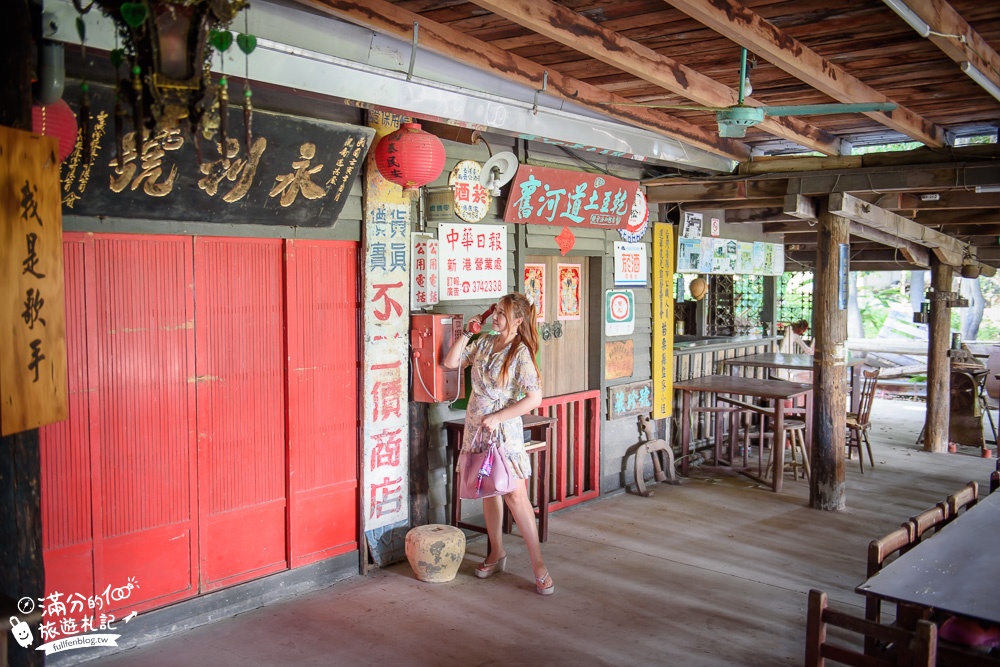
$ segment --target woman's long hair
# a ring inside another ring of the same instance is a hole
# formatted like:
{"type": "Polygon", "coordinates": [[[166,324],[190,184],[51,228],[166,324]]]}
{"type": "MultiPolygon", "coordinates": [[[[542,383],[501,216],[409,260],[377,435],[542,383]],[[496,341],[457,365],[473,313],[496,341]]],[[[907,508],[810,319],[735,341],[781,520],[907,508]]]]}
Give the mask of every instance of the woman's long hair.
{"type": "Polygon", "coordinates": [[[505,386],[508,381],[509,366],[516,353],[520,343],[524,344],[528,351],[532,362],[540,379],[541,374],[536,361],[536,356],[539,346],[536,322],[537,318],[537,312],[535,306],[530,303],[524,294],[515,292],[504,296],[498,302],[497,306],[504,315],[508,323],[518,318],[522,320],[501,367],[498,380],[501,386],[505,386]]]}

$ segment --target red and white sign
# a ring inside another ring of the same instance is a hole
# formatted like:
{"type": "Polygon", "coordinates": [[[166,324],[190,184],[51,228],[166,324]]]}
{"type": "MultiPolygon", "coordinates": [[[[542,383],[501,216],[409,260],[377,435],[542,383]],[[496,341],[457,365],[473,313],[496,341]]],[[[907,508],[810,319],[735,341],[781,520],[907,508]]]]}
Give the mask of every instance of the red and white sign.
{"type": "Polygon", "coordinates": [[[439,302],[439,241],[430,235],[420,234],[412,234],[411,239],[412,246],[411,253],[412,260],[411,281],[411,309],[419,309],[435,305],[439,302]]]}
{"type": "Polygon", "coordinates": [[[507,294],[507,229],[505,225],[457,224],[439,224],[441,301],[448,301],[498,298],[507,294]]]}
{"type": "Polygon", "coordinates": [[[623,241],[634,243],[639,242],[645,234],[648,227],[649,219],[649,212],[647,200],[645,195],[641,189],[637,188],[631,213],[624,227],[618,230],[623,241]]]}
{"type": "Polygon", "coordinates": [[[646,286],[648,269],[646,245],[642,243],[634,243],[614,242],[614,260],[615,264],[614,281],[616,286],[646,286]]]}
{"type": "Polygon", "coordinates": [[[589,227],[605,229],[620,229],[628,223],[638,186],[638,181],[629,181],[606,175],[547,168],[521,164],[518,169],[510,191],[504,217],[505,222],[543,224],[573,227],[589,227]]]}

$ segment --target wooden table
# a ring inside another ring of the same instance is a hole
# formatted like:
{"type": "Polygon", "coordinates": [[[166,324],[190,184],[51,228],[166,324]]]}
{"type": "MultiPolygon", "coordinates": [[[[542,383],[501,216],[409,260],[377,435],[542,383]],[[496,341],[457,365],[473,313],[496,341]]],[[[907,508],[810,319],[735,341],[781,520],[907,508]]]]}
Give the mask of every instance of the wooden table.
{"type": "MultiPolygon", "coordinates": [[[[538,500],[535,515],[538,522],[539,541],[543,542],[547,541],[549,492],[548,483],[548,434],[558,420],[553,417],[527,414],[522,417],[524,429],[535,444],[526,447],[526,451],[534,458],[537,465],[533,465],[532,475],[537,477],[537,492],[538,500]]],[[[452,474],[451,510],[450,525],[479,532],[487,532],[483,526],[461,521],[461,501],[458,477],[455,471],[455,466],[462,444],[465,426],[465,420],[450,420],[443,423],[447,438],[447,446],[452,474]]],[[[504,513],[503,524],[505,532],[510,533],[510,522],[505,502],[503,508],[504,513]]]]}
{"type": "MultiPolygon", "coordinates": [[[[799,353],[778,353],[761,353],[726,359],[722,362],[726,367],[741,366],[800,371],[813,371],[814,365],[814,355],[799,353]]],[[[865,356],[849,355],[846,364],[850,371],[849,377],[851,400],[851,411],[855,412],[859,411],[861,384],[856,380],[859,374],[855,368],[864,363],[865,356]]]]}
{"type": "Polygon", "coordinates": [[[692,396],[693,392],[722,394],[730,397],[719,399],[738,406],[741,402],[731,397],[744,396],[771,399],[772,408],[756,408],[772,415],[774,437],[772,449],[774,461],[772,485],[773,491],[778,492],[782,487],[785,433],[784,424],[785,400],[806,396],[806,450],[811,446],[810,438],[812,422],[812,385],[788,381],[720,375],[712,375],[693,379],[674,382],[674,389],[682,392],[681,441],[682,450],[681,473],[687,475],[689,468],[689,455],[691,434],[690,418],[692,411],[692,396]]]}
{"type": "Polygon", "coordinates": [[[1000,625],[1000,580],[995,575],[997,551],[1000,547],[1000,493],[993,493],[981,500],[936,534],[923,541],[856,588],[857,593],[874,595],[884,600],[924,610],[938,610],[1000,625]]]}

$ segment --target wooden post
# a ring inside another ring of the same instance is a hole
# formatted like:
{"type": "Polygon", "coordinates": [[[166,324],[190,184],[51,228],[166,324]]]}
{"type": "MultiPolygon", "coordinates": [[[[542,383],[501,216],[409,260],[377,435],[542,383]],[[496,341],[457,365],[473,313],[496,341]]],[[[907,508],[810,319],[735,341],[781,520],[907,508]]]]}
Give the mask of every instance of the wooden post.
{"type": "MultiPolygon", "coordinates": [[[[41,491],[41,468],[38,429],[30,430],[0,438],[0,522],[0,596],[17,600],[26,595],[37,600],[45,595],[42,534],[41,491]]],[[[5,75],[0,80],[0,125],[26,130],[31,130],[31,53],[33,49],[31,12],[33,4],[26,0],[13,0],[5,4],[4,20],[0,26],[0,66],[5,75]]],[[[19,665],[45,665],[44,651],[24,650],[8,636],[7,647],[8,655],[0,655],[0,664],[19,665]]],[[[36,646],[40,643],[37,625],[33,630],[36,646]]]]}
{"type": "Polygon", "coordinates": [[[927,402],[924,435],[924,450],[934,452],[946,452],[948,443],[950,406],[950,364],[948,353],[950,342],[950,309],[944,299],[940,298],[942,292],[950,292],[952,287],[953,268],[941,262],[936,256],[931,256],[931,284],[933,291],[930,304],[927,376],[927,402]]]}
{"type": "Polygon", "coordinates": [[[850,266],[841,266],[841,246],[849,243],[849,220],[828,213],[828,203],[825,198],[818,202],[818,234],[817,263],[814,280],[813,319],[815,353],[813,376],[813,426],[811,460],[810,508],[827,510],[840,510],[846,508],[844,458],[846,426],[846,346],[847,328],[846,291],[840,300],[841,291],[847,289],[845,277],[850,266]]]}

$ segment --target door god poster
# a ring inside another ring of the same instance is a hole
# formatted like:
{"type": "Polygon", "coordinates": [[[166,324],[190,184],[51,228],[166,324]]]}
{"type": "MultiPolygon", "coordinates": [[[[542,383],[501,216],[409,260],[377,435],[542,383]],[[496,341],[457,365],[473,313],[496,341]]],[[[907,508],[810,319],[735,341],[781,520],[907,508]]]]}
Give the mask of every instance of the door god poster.
{"type": "Polygon", "coordinates": [[[525,264],[524,269],[524,292],[529,301],[535,305],[537,314],[537,321],[544,321],[545,317],[545,264],[525,264]]]}
{"type": "Polygon", "coordinates": [[[557,320],[579,320],[581,316],[580,294],[581,270],[581,264],[558,264],[558,305],[557,320]]]}

